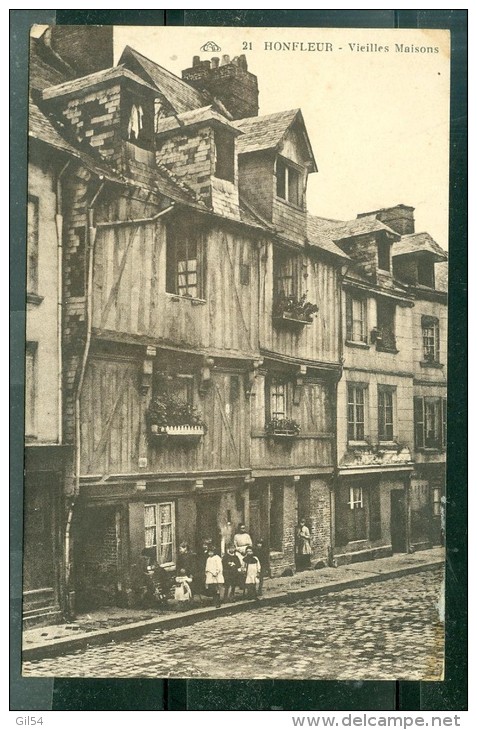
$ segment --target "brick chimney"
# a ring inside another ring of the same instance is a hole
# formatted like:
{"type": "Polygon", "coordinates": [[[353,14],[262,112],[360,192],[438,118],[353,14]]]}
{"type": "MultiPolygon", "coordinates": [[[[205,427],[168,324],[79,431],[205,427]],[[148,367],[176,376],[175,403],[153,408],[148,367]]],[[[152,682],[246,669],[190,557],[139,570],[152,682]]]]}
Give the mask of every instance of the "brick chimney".
{"type": "Polygon", "coordinates": [[[98,26],[86,25],[72,26],[52,25],[46,31],[44,42],[72,68],[76,77],[81,77],[113,66],[114,62],[113,51],[113,26],[98,26]]]}
{"type": "Polygon", "coordinates": [[[193,66],[182,71],[182,79],[200,91],[206,91],[214,98],[222,102],[234,120],[258,115],[258,86],[257,77],[248,71],[247,61],[245,55],[238,56],[232,59],[227,55],[223,55],[221,60],[217,57],[207,60],[201,61],[199,56],[193,56],[193,66]]]}
{"type": "Polygon", "coordinates": [[[369,215],[375,215],[377,219],[400,235],[408,235],[415,232],[414,221],[414,207],[399,204],[395,206],[365,213],[358,214],[358,218],[369,215]]]}

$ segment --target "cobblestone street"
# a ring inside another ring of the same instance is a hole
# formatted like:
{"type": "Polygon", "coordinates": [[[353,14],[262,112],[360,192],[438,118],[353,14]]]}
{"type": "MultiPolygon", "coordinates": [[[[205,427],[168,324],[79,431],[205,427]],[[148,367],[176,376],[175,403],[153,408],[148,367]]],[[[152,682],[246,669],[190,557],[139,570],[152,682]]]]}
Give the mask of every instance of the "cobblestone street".
{"type": "Polygon", "coordinates": [[[173,677],[321,679],[381,679],[436,680],[440,678],[444,652],[444,628],[439,619],[438,609],[441,571],[434,570],[308,599],[297,603],[259,608],[236,615],[219,617],[186,627],[152,632],[138,639],[80,650],[58,657],[23,663],[24,676],[87,677],[173,677]]]}

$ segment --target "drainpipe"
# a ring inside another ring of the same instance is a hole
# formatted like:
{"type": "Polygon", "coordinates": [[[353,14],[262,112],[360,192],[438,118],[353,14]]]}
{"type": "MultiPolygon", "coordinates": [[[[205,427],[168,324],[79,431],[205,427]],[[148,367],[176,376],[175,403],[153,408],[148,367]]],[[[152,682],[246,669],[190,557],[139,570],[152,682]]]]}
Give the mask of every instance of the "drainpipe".
{"type": "Polygon", "coordinates": [[[333,456],[334,461],[333,478],[333,486],[330,496],[330,538],[329,561],[330,566],[334,566],[335,532],[335,507],[336,497],[339,481],[338,459],[339,455],[338,450],[338,406],[337,402],[338,392],[338,384],[343,374],[344,355],[343,336],[343,309],[342,305],[343,293],[343,280],[348,268],[345,264],[337,273],[338,293],[338,356],[341,367],[339,376],[333,384],[334,395],[333,400],[333,419],[334,433],[333,456]]]}
{"type": "Polygon", "coordinates": [[[62,258],[63,238],[62,192],[62,178],[72,160],[68,160],[59,173],[57,177],[56,186],[56,211],[55,220],[57,236],[57,258],[58,280],[57,318],[58,378],[58,442],[61,446],[63,439],[63,414],[62,403],[63,399],[62,394],[62,334],[63,312],[63,293],[62,289],[63,283],[62,278],[63,262],[62,258]]]}
{"type": "Polygon", "coordinates": [[[96,229],[94,225],[94,206],[104,186],[103,177],[99,176],[100,183],[87,209],[87,227],[88,261],[86,292],[86,338],[75,397],[75,477],[73,495],[68,511],[65,535],[65,576],[68,613],[73,614],[73,595],[70,589],[71,573],[71,529],[75,500],[79,494],[81,459],[81,434],[80,401],[91,341],[92,315],[92,291],[94,260],[94,250],[96,235],[96,229]]]}

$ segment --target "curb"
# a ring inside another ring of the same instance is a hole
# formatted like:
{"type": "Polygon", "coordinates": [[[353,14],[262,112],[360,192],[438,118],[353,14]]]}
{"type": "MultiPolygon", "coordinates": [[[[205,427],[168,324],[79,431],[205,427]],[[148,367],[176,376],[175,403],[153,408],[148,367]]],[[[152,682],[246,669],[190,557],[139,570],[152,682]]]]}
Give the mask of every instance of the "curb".
{"type": "Polygon", "coordinates": [[[231,615],[245,611],[286,602],[292,603],[305,598],[328,594],[387,580],[387,579],[414,574],[423,571],[436,569],[444,565],[444,558],[424,564],[411,565],[384,572],[320,586],[313,586],[280,592],[257,601],[247,600],[238,603],[224,605],[219,608],[211,607],[200,608],[180,614],[131,623],[91,633],[84,633],[78,636],[66,637],[22,649],[22,661],[31,661],[51,657],[118,640],[124,641],[133,639],[151,631],[161,629],[166,630],[191,625],[208,619],[231,615]]]}

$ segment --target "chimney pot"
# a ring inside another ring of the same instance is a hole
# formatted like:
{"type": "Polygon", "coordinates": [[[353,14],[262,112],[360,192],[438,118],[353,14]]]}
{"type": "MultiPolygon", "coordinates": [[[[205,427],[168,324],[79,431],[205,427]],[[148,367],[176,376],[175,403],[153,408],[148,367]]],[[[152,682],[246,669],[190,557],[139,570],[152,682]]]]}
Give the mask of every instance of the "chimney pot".
{"type": "Polygon", "coordinates": [[[217,68],[219,65],[220,60],[219,57],[212,57],[211,60],[211,68],[217,68]]]}
{"type": "Polygon", "coordinates": [[[194,56],[193,55],[193,60],[192,65],[195,66],[199,65],[200,63],[200,56],[196,56],[198,55],[194,56]]]}
{"type": "Polygon", "coordinates": [[[222,56],[222,60],[221,64],[222,66],[227,65],[230,63],[230,57],[227,53],[222,56]]]}

